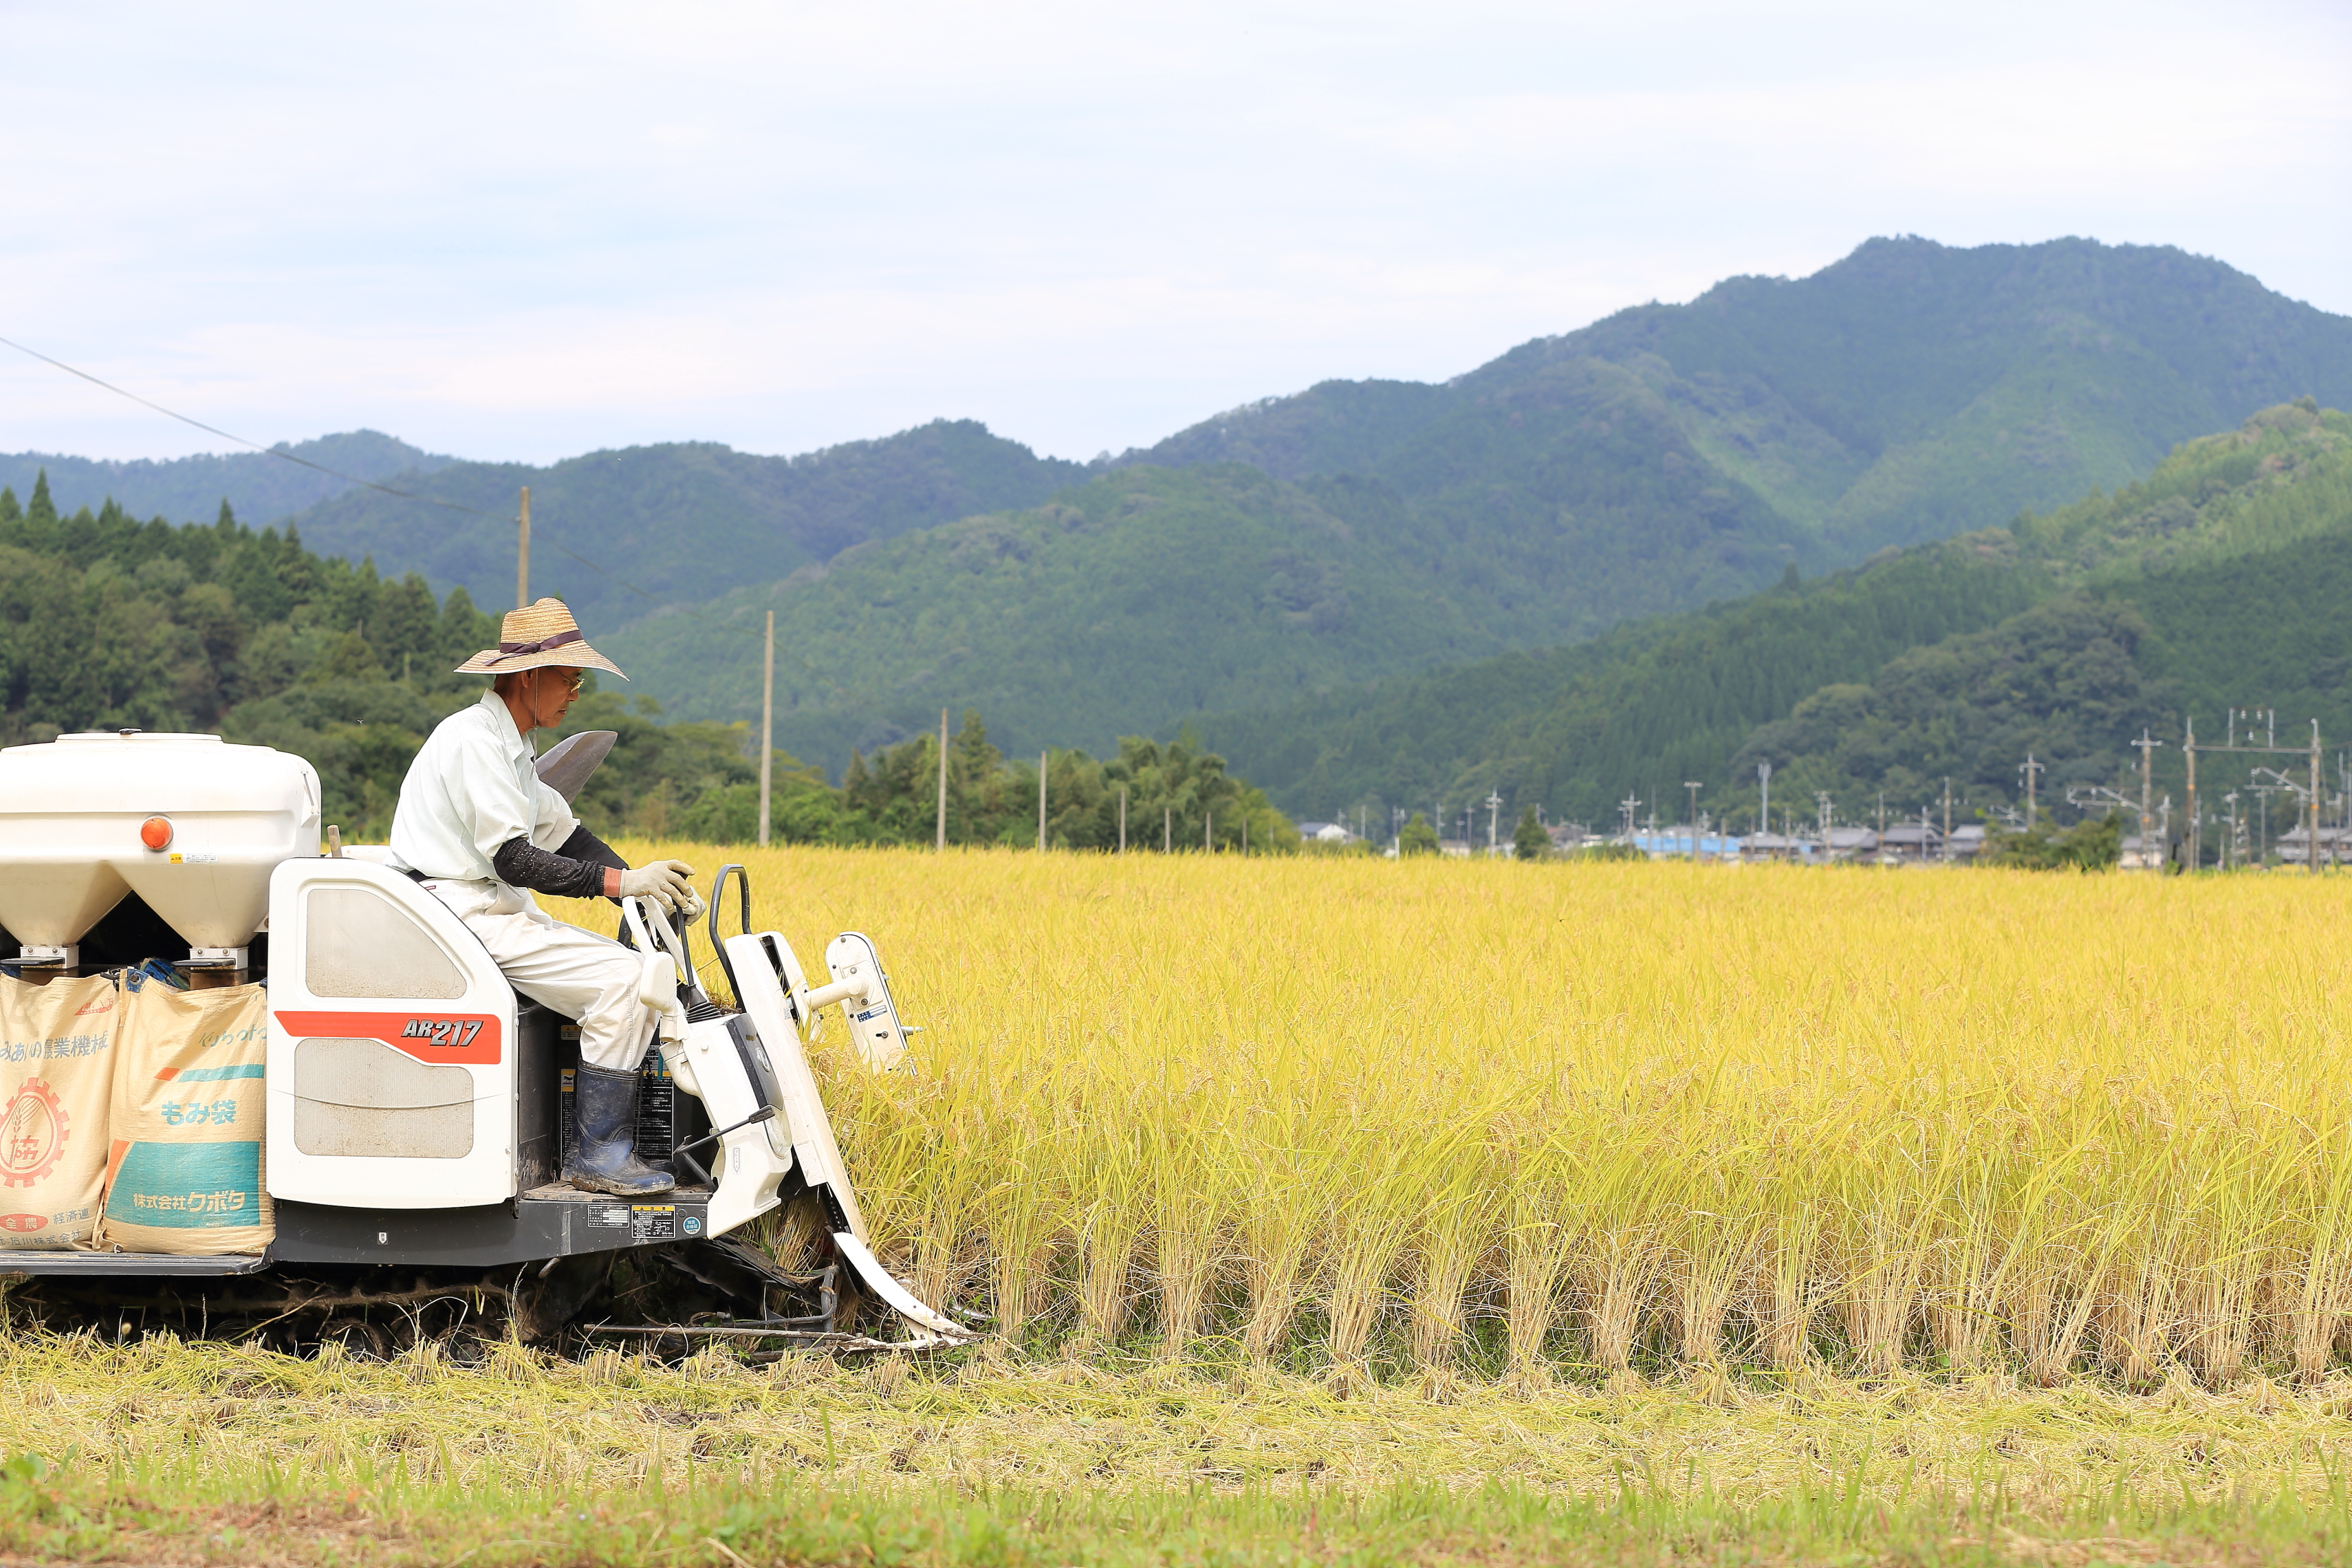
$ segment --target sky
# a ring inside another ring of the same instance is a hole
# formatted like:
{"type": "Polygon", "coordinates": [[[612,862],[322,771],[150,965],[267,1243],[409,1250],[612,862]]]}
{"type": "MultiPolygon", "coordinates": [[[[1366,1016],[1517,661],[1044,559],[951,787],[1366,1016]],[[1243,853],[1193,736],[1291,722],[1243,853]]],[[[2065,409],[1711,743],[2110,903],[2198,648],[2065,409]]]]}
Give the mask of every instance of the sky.
{"type": "MultiPolygon", "coordinates": [[[[788,454],[956,416],[1067,458],[1142,446],[1223,409],[1336,377],[1441,379],[1631,303],[1687,300],[1727,275],[1805,275],[1875,235],[1916,234],[1957,246],[2083,236],[2211,255],[2323,310],[2352,314],[2352,16],[2343,0],[1746,4],[1595,4],[790,5],[62,5],[0,0],[0,57],[15,62],[0,100],[0,334],[226,430],[265,443],[369,426],[460,458],[543,461],[604,447],[689,439],[788,454]]],[[[153,458],[235,447],[0,348],[0,449],[153,458]]]]}

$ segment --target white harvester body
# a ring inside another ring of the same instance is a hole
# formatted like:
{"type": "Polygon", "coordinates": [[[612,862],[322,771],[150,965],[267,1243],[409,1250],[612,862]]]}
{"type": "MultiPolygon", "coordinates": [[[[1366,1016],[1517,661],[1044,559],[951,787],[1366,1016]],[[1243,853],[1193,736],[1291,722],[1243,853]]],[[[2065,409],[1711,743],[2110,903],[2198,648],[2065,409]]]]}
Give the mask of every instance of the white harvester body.
{"type": "MultiPolygon", "coordinates": [[[[821,1208],[842,1263],[932,1344],[970,1336],[912,1296],[876,1258],[802,1037],[823,1006],[842,1006],[861,1072],[899,1066],[906,1042],[880,963],[866,937],[845,932],[826,950],[833,980],[813,988],[781,934],[749,930],[750,895],[740,867],[721,871],[740,879],[741,931],[721,939],[715,906],[708,928],[736,994],[731,1007],[706,996],[695,982],[687,928],[624,900],[625,921],[645,963],[645,999],[658,1012],[659,1057],[647,1073],[686,1094],[664,1132],[680,1186],[654,1199],[620,1199],[574,1190],[560,1182],[577,1026],[520,996],[466,924],[434,894],[368,847],[322,855],[317,774],[302,758],[206,736],[98,734],[0,751],[0,925],[19,949],[10,964],[30,978],[159,958],[215,979],[262,980],[268,993],[263,1169],[276,1234],[261,1257],[155,1258],[157,1274],[248,1273],[279,1262],[497,1267],[723,1236],[806,1192],[821,1208]],[[85,941],[133,896],[187,945],[188,954],[81,952],[85,941]]],[[[0,1271],[138,1273],[142,1260],[123,1254],[10,1250],[0,1271]]]]}

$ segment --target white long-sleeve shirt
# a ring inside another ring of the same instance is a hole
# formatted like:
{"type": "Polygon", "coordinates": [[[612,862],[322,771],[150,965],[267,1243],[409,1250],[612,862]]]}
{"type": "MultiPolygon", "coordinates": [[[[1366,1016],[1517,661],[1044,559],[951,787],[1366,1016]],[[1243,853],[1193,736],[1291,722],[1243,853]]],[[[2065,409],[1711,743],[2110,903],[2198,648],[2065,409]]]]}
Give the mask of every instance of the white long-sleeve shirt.
{"type": "Polygon", "coordinates": [[[532,749],[496,691],[485,691],[479,702],[442,720],[421,748],[404,779],[390,835],[393,865],[439,880],[497,881],[492,861],[499,847],[524,835],[540,849],[557,851],[579,825],[563,796],[536,776],[532,749]]]}

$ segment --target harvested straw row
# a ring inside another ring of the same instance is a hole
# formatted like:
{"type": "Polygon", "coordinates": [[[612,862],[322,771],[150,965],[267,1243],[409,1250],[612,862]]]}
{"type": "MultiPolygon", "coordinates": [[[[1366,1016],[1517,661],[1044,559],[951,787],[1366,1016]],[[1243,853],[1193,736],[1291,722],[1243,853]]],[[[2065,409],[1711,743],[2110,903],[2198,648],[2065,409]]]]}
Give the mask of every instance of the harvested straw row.
{"type": "Polygon", "coordinates": [[[1006,1336],[1050,1326],[1099,1338],[1155,1331],[1171,1352],[1202,1333],[1232,1334],[1255,1358],[1289,1354],[1306,1335],[1340,1369],[1399,1345],[1432,1377],[1452,1376],[1475,1342],[1538,1380],[1565,1363],[1616,1373],[1656,1363],[1969,1367],[2004,1362],[2044,1384],[2090,1370],[2140,1386],[2181,1371],[2219,1385],[2258,1365],[2315,1376],[2337,1354],[2352,1304],[2352,1080],[2346,994],[2326,957],[2352,934],[2352,882],[1810,871],[788,850],[751,858],[760,920],[808,949],[846,925],[876,935],[907,1015],[926,1024],[916,1072],[876,1079],[820,1053],[836,1121],[880,1245],[931,1290],[992,1314],[1006,1336]]]}

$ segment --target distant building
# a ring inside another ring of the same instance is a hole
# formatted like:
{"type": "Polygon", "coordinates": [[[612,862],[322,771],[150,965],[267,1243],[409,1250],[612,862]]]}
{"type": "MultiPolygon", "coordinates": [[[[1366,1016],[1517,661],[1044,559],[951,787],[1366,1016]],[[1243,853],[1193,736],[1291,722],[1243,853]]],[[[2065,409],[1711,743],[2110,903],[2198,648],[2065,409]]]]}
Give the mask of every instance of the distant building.
{"type": "Polygon", "coordinates": [[[1297,826],[1303,842],[1341,846],[1357,841],[1357,836],[1343,824],[1329,822],[1301,822],[1297,826]]]}
{"type": "Polygon", "coordinates": [[[1833,827],[1828,831],[1825,843],[1822,847],[1823,858],[1832,862],[1846,862],[1876,858],[1880,848],[1879,836],[1873,830],[1855,826],[1833,827]]]}
{"type": "Polygon", "coordinates": [[[1815,857],[1816,846],[1802,838],[1765,832],[1757,832],[1746,836],[1740,842],[1741,859],[1751,862],[1775,862],[1803,863],[1815,857]]]}
{"type": "Polygon", "coordinates": [[[1947,846],[1949,856],[1955,861],[1972,860],[1983,852],[1987,846],[1988,836],[1986,827],[1979,823],[1955,826],[1947,846]]]}
{"type": "MultiPolygon", "coordinates": [[[[2337,826],[2323,826],[2318,831],[2318,859],[2322,866],[2341,865],[2352,860],[2352,829],[2337,826]]],[[[2311,862],[2310,834],[2305,826],[2299,825],[2273,840],[2273,851],[2287,864],[2307,866],[2311,862]]]]}
{"type": "Polygon", "coordinates": [[[1715,831],[1697,836],[1690,826],[1684,825],[1650,831],[1639,829],[1624,839],[1651,858],[1658,859],[1692,858],[1696,841],[1697,857],[1704,860],[1738,860],[1741,853],[1741,839],[1715,831]]]}
{"type": "Polygon", "coordinates": [[[1890,826],[1879,837],[1877,858],[1883,863],[1902,864],[1926,864],[1941,858],[1943,837],[1932,825],[1911,823],[1890,826]]]}

